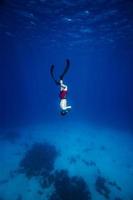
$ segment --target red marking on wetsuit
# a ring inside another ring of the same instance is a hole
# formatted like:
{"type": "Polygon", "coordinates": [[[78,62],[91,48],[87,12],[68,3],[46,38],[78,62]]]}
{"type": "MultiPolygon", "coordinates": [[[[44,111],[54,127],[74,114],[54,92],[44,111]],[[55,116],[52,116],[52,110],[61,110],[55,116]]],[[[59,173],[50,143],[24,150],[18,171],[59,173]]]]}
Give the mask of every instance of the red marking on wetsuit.
{"type": "Polygon", "coordinates": [[[59,97],[61,98],[59,99],[65,99],[67,95],[67,90],[64,90],[60,91],[59,97]]]}

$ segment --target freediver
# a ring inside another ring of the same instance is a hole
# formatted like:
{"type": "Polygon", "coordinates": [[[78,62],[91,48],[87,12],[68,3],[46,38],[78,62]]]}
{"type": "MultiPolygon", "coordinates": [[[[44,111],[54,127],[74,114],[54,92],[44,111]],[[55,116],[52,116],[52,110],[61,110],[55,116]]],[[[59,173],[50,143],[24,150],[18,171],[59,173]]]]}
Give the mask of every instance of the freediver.
{"type": "Polygon", "coordinates": [[[51,75],[52,78],[57,86],[60,86],[60,91],[59,95],[60,101],[60,107],[61,111],[60,112],[62,116],[63,114],[63,116],[67,114],[71,109],[71,106],[68,106],[67,99],[68,88],[67,85],[64,84],[63,79],[68,70],[70,66],[70,62],[69,59],[66,59],[65,63],[65,67],[63,72],[60,76],[59,78],[61,79],[57,80],[56,81],[54,74],[54,65],[51,65],[50,71],[51,75]]]}

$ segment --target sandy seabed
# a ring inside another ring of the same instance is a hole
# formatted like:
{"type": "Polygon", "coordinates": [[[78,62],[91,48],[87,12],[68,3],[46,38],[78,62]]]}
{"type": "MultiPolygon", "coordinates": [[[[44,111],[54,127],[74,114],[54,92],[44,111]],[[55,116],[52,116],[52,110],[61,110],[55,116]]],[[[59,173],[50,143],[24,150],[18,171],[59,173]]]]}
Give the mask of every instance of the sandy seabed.
{"type": "Polygon", "coordinates": [[[43,125],[37,125],[9,130],[7,131],[16,131],[20,133],[20,137],[16,140],[12,141],[8,141],[8,138],[0,140],[0,200],[47,200],[53,191],[54,190],[53,186],[45,189],[42,189],[37,178],[28,179],[25,174],[17,173],[16,174],[19,164],[25,153],[35,142],[47,142],[55,146],[60,153],[54,164],[54,170],[67,170],[70,176],[70,177],[75,176],[82,177],[88,185],[93,200],[102,200],[106,199],[117,200],[133,200],[133,136],[130,132],[113,130],[106,128],[93,127],[87,123],[75,122],[77,123],[69,122],[64,125],[59,123],[55,123],[43,125]],[[106,186],[110,192],[108,198],[96,190],[96,183],[97,177],[103,177],[106,181],[106,186]]]}

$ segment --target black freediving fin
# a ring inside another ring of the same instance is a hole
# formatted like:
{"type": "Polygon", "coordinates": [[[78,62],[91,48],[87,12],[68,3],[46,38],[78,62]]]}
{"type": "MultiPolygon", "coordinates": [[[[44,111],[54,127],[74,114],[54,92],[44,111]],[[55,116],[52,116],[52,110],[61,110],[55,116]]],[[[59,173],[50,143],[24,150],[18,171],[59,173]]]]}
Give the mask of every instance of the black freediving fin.
{"type": "Polygon", "coordinates": [[[51,65],[50,71],[52,79],[53,79],[56,84],[56,85],[60,85],[59,81],[56,80],[54,76],[54,65],[51,65]]]}
{"type": "Polygon", "coordinates": [[[70,66],[70,62],[69,59],[66,59],[66,61],[65,68],[63,72],[60,76],[60,80],[63,80],[64,76],[67,72],[70,66]]]}
{"type": "MultiPolygon", "coordinates": [[[[63,79],[68,70],[70,66],[70,62],[69,59],[66,59],[65,67],[63,72],[60,76],[60,80],[64,80],[63,79]]],[[[56,85],[60,85],[60,82],[59,81],[55,79],[54,74],[54,65],[51,65],[50,71],[52,79],[53,79],[56,84],[56,85]]]]}

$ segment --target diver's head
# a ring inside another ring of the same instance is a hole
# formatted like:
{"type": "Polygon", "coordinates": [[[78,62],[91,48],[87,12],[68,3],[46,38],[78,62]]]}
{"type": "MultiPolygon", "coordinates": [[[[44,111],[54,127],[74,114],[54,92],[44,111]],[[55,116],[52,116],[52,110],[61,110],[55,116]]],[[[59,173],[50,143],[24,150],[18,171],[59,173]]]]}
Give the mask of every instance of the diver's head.
{"type": "Polygon", "coordinates": [[[66,110],[61,110],[60,113],[63,117],[65,115],[69,112],[66,110]]]}

